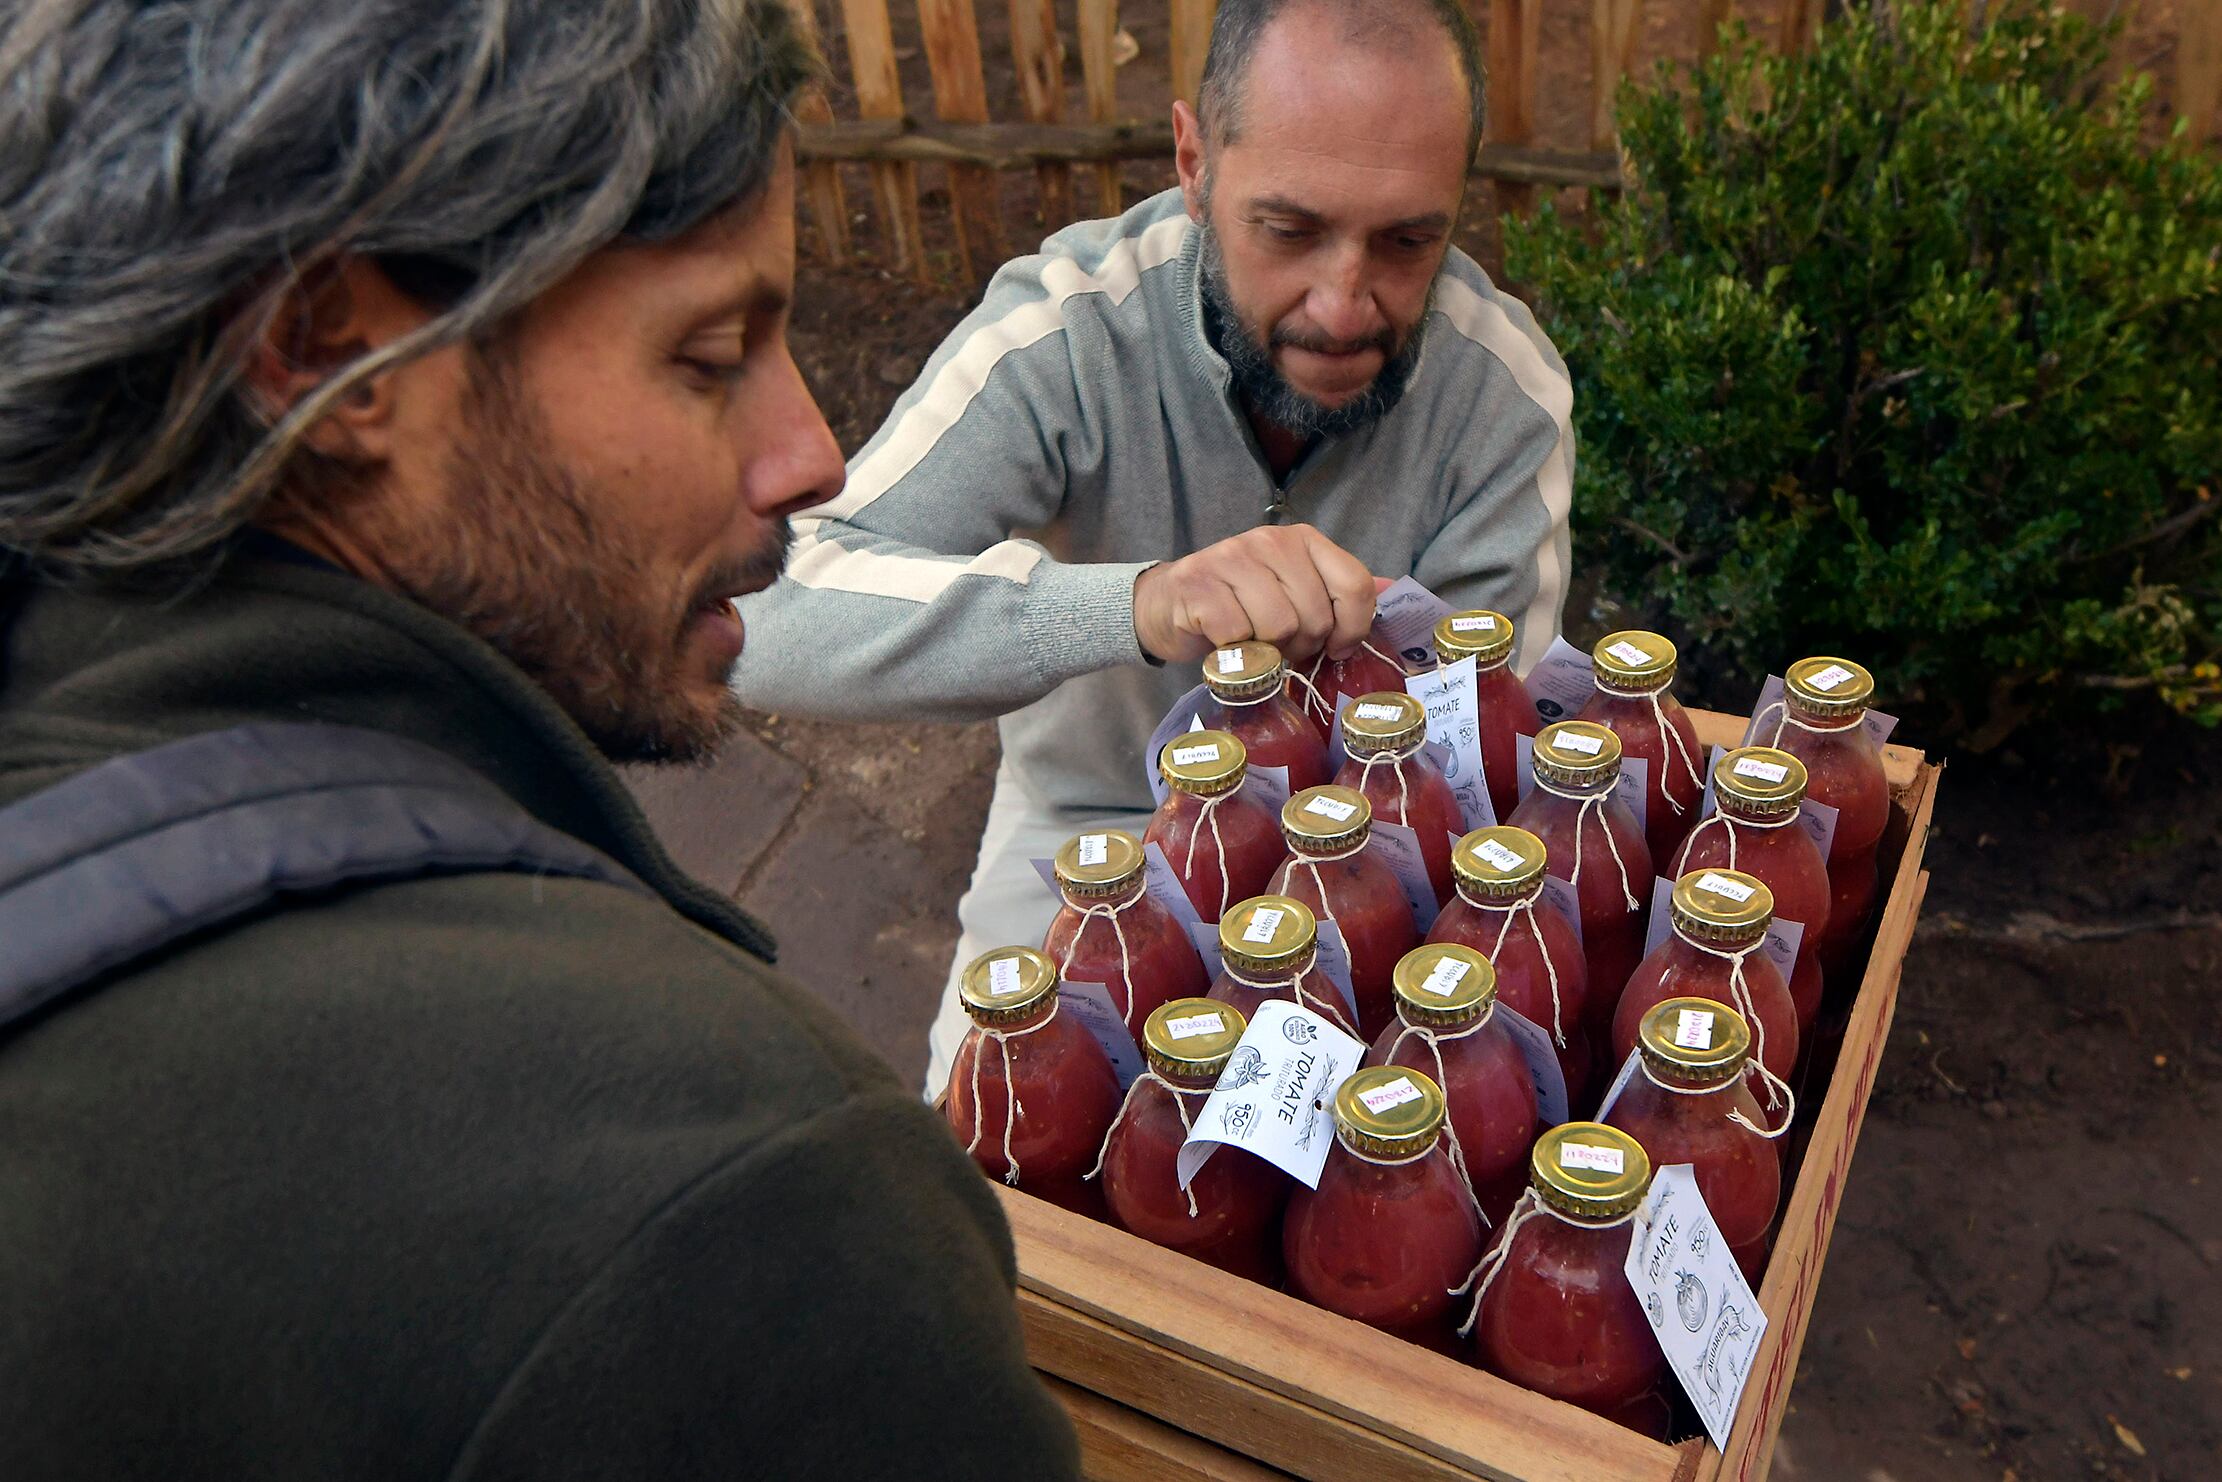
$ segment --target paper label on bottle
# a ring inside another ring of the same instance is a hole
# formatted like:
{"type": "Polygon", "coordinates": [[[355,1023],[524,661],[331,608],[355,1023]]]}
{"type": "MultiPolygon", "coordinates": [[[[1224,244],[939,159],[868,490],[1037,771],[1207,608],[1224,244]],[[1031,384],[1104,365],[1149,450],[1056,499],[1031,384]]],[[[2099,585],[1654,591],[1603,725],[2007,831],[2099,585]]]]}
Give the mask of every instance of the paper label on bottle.
{"type": "Polygon", "coordinates": [[[1556,1126],[1569,1119],[1568,1095],[1562,1067],[1548,1030],[1500,1001],[1494,1008],[1494,1018],[1503,1024],[1521,1053],[1536,1092],[1539,1118],[1543,1126],[1556,1126]]]}
{"type": "Polygon", "coordinates": [[[1248,944],[1263,945],[1270,944],[1288,912],[1280,908],[1260,906],[1253,909],[1239,939],[1248,944]]]}
{"type": "Polygon", "coordinates": [[[1110,1061],[1123,1091],[1142,1073],[1146,1063],[1122,1017],[1107,986],[1088,982],[1063,982],[1057,990],[1060,1013],[1069,1014],[1086,1028],[1110,1061]]]}
{"type": "Polygon", "coordinates": [[[1288,768],[1284,766],[1253,766],[1248,769],[1243,789],[1264,807],[1277,819],[1291,794],[1288,768]]]}
{"type": "Polygon", "coordinates": [[[1839,809],[1809,797],[1801,803],[1799,824],[1814,842],[1825,862],[1832,843],[1839,816],[1839,809]]]}
{"type": "Polygon", "coordinates": [[[1461,634],[1486,632],[1493,633],[1497,628],[1497,618],[1487,615],[1466,615],[1452,618],[1450,623],[1451,631],[1461,634]]]}
{"type": "Polygon", "coordinates": [[[1665,941],[1671,929],[1671,898],[1676,881],[1664,875],[1655,878],[1651,900],[1649,904],[1644,952],[1646,958],[1665,941]]]}
{"type": "Polygon", "coordinates": [[[1578,943],[1584,938],[1578,891],[1572,883],[1559,877],[1546,874],[1540,891],[1539,908],[1555,910],[1571,928],[1578,943]]]}
{"type": "Polygon", "coordinates": [[[1631,813],[1639,831],[1647,831],[1650,792],[1648,782],[1649,759],[1644,757],[1624,755],[1621,769],[1614,791],[1615,796],[1631,813]]]}
{"type": "Polygon", "coordinates": [[[1151,791],[1154,804],[1162,804],[1169,790],[1159,768],[1159,761],[1167,745],[1186,732],[1202,728],[1202,711],[1210,702],[1208,686],[1199,684],[1189,690],[1169,709],[1153,731],[1142,758],[1142,763],[1151,791]]]}
{"type": "Polygon", "coordinates": [[[1601,738],[1578,733],[1561,733],[1556,739],[1555,743],[1559,749],[1570,751],[1593,757],[1599,755],[1605,747],[1601,738]]]}
{"type": "Polygon", "coordinates": [[[1655,656],[1627,641],[1621,640],[1608,646],[1606,652],[1623,663],[1632,666],[1646,666],[1653,662],[1655,656]]]}
{"type": "Polygon", "coordinates": [[[1152,840],[1144,845],[1145,871],[1145,889],[1148,896],[1184,926],[1201,920],[1201,916],[1160,843],[1152,840]]]}
{"type": "Polygon", "coordinates": [[[1178,1182],[1185,1189],[1203,1164],[1220,1147],[1239,1148],[1284,1170],[1308,1187],[1315,1188],[1335,1138],[1331,1105],[1339,1086],[1361,1063],[1365,1047],[1325,1018],[1286,1000],[1262,1001],[1210,1096],[1197,1114],[1177,1157],[1178,1182]]]}
{"type": "Polygon", "coordinates": [[[1756,892],[1754,887],[1713,871],[1706,871],[1696,883],[1696,888],[1729,898],[1741,904],[1750,901],[1756,892]]]}
{"type": "Polygon", "coordinates": [[[1578,715],[1595,692],[1594,671],[1591,657],[1577,649],[1560,635],[1526,677],[1525,684],[1541,720],[1546,724],[1578,715]]]}
{"type": "Polygon", "coordinates": [[[1238,648],[1230,648],[1217,651],[1214,655],[1217,673],[1224,676],[1240,673],[1244,666],[1244,652],[1238,648]]]}
{"type": "Polygon", "coordinates": [[[1508,874],[1520,870],[1525,864],[1524,856],[1495,839],[1483,840],[1474,851],[1485,863],[1508,874]]]}
{"type": "Polygon", "coordinates": [[[1365,848],[1389,867],[1410,907],[1420,934],[1424,936],[1432,926],[1440,911],[1416,830],[1406,826],[1375,821],[1365,848]]]}
{"type": "Polygon", "coordinates": [[[1771,784],[1781,784],[1788,775],[1788,768],[1780,764],[1768,762],[1760,758],[1747,756],[1739,759],[1730,769],[1735,776],[1757,779],[1771,784]]]}
{"type": "Polygon", "coordinates": [[[1108,834],[1095,833],[1079,835],[1077,850],[1077,862],[1082,867],[1100,866],[1108,861],[1108,834]]]}
{"type": "Polygon", "coordinates": [[[1347,946],[1338,924],[1331,919],[1319,920],[1314,973],[1325,977],[1336,989],[1350,1024],[1357,1025],[1354,985],[1347,946]]]}
{"type": "Polygon", "coordinates": [[[1440,960],[1418,987],[1421,992],[1440,998],[1446,998],[1453,994],[1471,970],[1470,963],[1447,957],[1440,960]]]}
{"type": "Polygon", "coordinates": [[[1458,801],[1463,824],[1468,831],[1493,826],[1498,822],[1486,779],[1481,739],[1477,665],[1468,658],[1407,678],[1406,691],[1426,708],[1429,747],[1458,801]]]}
{"type": "Polygon", "coordinates": [[[1709,1050],[1713,1043],[1713,1031],[1716,1015],[1710,1011],[1685,1009],[1678,1012],[1676,1027],[1673,1036],[1673,1043],[1679,1047],[1694,1050],[1709,1050]]]}
{"type": "Polygon", "coordinates": [[[1402,714],[1397,707],[1375,703],[1358,704],[1352,713],[1360,720],[1389,721],[1398,720],[1402,714]]]}
{"type": "Polygon", "coordinates": [[[1176,1040],[1225,1033],[1226,1022],[1221,1013],[1209,1012],[1182,1017],[1168,1018],[1165,1022],[1166,1032],[1170,1038],[1176,1040]]]}
{"type": "Polygon", "coordinates": [[[1344,723],[1356,701],[1352,696],[1337,694],[1331,699],[1336,714],[1328,729],[1327,747],[1328,755],[1327,769],[1330,776],[1338,774],[1349,757],[1344,739],[1344,723]]]}
{"type": "Polygon", "coordinates": [[[1561,1145],[1558,1164],[1563,1168],[1603,1172],[1617,1175],[1625,1172],[1625,1152],[1619,1147],[1601,1147],[1569,1142],[1561,1145]]]}
{"type": "Polygon", "coordinates": [[[1692,1165],[1681,1163],[1660,1168],[1634,1218],[1624,1271],[1668,1362],[1717,1447],[1727,1447],[1736,1414],[1768,1321],[1701,1197],[1692,1165]]]}
{"type": "Polygon", "coordinates": [[[1346,823],[1358,812],[1357,806],[1323,794],[1312,798],[1305,804],[1302,811],[1325,818],[1338,823],[1346,823]]]}
{"type": "Polygon", "coordinates": [[[1408,1077],[1400,1077],[1395,1080],[1357,1094],[1357,1099],[1369,1110],[1377,1115],[1385,1113],[1397,1106],[1422,1099],[1423,1094],[1408,1077]]]}
{"type": "Polygon", "coordinates": [[[1609,1115],[1637,1072],[1641,1051],[1631,1050],[1602,1099],[1592,1120],[1609,1123],[1609,1115]]]}
{"type": "MultiPolygon", "coordinates": [[[[1757,745],[1775,746],[1780,732],[1789,728],[1782,704],[1785,686],[1781,676],[1770,674],[1763,686],[1740,744],[1745,747],[1757,745]]],[[[1869,708],[1865,713],[1861,725],[1872,744],[1879,748],[1886,744],[1898,722],[1897,717],[1869,708]]]]}
{"type": "Polygon", "coordinates": [[[1387,639],[1388,651],[1408,665],[1419,666],[1434,663],[1433,633],[1437,625],[1455,609],[1407,575],[1393,583],[1377,597],[1373,629],[1376,639],[1387,639]]]}
{"type": "Polygon", "coordinates": [[[992,994],[1000,997],[1017,993],[1021,986],[1019,963],[1014,959],[1000,959],[991,963],[988,970],[989,987],[992,994]]]}
{"type": "Polygon", "coordinates": [[[1174,747],[1170,755],[1175,765],[1188,766],[1220,761],[1222,753],[1218,743],[1207,743],[1186,747],[1174,747]]]}
{"type": "Polygon", "coordinates": [[[1207,978],[1216,979],[1224,968],[1217,923],[1198,921],[1184,923],[1190,939],[1204,965],[1207,978]]]}

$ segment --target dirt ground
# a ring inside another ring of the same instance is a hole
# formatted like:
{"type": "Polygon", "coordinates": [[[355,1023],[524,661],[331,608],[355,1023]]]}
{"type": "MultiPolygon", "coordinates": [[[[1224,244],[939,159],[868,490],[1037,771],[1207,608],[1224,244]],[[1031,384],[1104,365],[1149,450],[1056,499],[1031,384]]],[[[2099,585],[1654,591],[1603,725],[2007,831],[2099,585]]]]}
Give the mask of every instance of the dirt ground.
{"type": "MultiPolygon", "coordinates": [[[[2211,735],[2167,734],[2128,760],[2124,786],[2101,788],[2109,762],[2076,739],[2032,736],[2000,755],[1950,764],[1928,853],[1934,879],[1833,1243],[1778,1455],[1776,1477],[1851,1482],[2056,1478],[2189,1479],[2222,1476],[2222,1010],[2222,752],[2211,735]]],[[[997,753],[992,727],[850,726],[760,714],[710,779],[649,778],[643,790],[681,849],[780,933],[791,969],[842,1007],[907,1076],[917,1071],[997,753]],[[704,829],[699,801],[707,784],[745,801],[746,827],[704,829]]],[[[845,448],[858,447],[973,298],[967,285],[927,289],[877,270],[866,178],[854,170],[848,189],[861,263],[805,263],[795,348],[845,448]]],[[[1587,122],[1588,6],[1545,7],[1543,69],[1541,128],[1546,141],[1579,148],[1587,122]]],[[[1141,116],[1164,106],[1163,4],[1128,0],[1122,11],[1141,53],[1121,74],[1121,108],[1141,116]]],[[[2167,71],[2174,5],[2145,5],[2125,52],[2135,63],[2167,71]]],[[[996,116],[1013,116],[1002,5],[979,6],[996,116]]],[[[1688,5],[1648,7],[1643,55],[1688,54],[1688,5]]],[[[1033,180],[1017,173],[1000,182],[1011,245],[1040,234],[1033,180]]],[[[1494,213],[1484,191],[1472,206],[1464,244],[1495,269],[1494,213]]],[[[1594,593],[1569,610],[1569,636],[1583,642],[1604,628],[1611,604],[1594,593]]],[[[927,172],[929,239],[949,277],[944,186],[927,172]]],[[[898,25],[911,107],[931,106],[923,62],[898,25]]],[[[1128,201],[1171,182],[1169,166],[1134,164],[1125,172],[1128,201]]],[[[1748,695],[1686,697],[1734,710],[1748,695]]],[[[820,7],[837,55],[839,18],[820,7]]],[[[1773,6],[1744,5],[1764,25],[1773,6]]]]}

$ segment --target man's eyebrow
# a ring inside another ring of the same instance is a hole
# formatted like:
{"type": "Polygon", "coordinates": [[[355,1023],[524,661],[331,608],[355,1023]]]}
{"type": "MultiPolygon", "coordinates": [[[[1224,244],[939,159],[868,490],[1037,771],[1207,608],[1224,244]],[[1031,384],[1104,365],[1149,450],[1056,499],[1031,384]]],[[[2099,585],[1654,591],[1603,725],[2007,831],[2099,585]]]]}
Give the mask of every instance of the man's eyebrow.
{"type": "MultiPolygon", "coordinates": [[[[1270,194],[1251,199],[1249,207],[1253,213],[1289,216],[1309,222],[1318,222],[1324,219],[1320,213],[1285,196],[1270,194]]],[[[1448,230],[1452,223],[1451,214],[1439,211],[1403,219],[1389,224],[1382,230],[1395,231],[1425,230],[1430,231],[1448,230]]]]}
{"type": "Polygon", "coordinates": [[[791,307],[791,292],[775,283],[759,280],[716,295],[703,303],[693,315],[696,322],[704,324],[733,317],[772,318],[786,313],[791,307]]]}
{"type": "Polygon", "coordinates": [[[1322,219],[1319,213],[1286,197],[1274,194],[1253,198],[1249,204],[1253,212],[1292,216],[1311,221],[1317,221],[1322,219]]]}

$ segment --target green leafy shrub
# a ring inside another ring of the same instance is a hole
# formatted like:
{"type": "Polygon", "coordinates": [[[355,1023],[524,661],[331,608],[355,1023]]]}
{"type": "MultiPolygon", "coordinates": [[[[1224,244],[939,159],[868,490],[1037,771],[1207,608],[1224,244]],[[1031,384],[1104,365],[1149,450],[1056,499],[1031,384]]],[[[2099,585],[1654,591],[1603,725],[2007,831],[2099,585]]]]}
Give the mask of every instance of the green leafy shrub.
{"type": "Polygon", "coordinates": [[[1535,300],[1575,376],[1579,471],[1575,524],[1582,556],[1655,619],[1688,636],[1711,680],[1754,677],[1807,652],[1843,652],[1875,667],[1884,698],[1969,747],[1991,746],[2032,714],[2078,723],[2152,699],[2210,725],[2222,717],[2222,245],[2222,163],[2177,138],[2154,148],[2150,81],[2096,84],[2113,33],[2044,8],[2012,6],[1971,35],[1961,5],[1880,3],[1825,28],[1818,48],[1798,58],[1766,55],[1741,35],[1696,69],[1623,94],[1621,117],[1634,188],[1573,222],[1550,212],[1508,226],[1508,268],[1535,300]]]}

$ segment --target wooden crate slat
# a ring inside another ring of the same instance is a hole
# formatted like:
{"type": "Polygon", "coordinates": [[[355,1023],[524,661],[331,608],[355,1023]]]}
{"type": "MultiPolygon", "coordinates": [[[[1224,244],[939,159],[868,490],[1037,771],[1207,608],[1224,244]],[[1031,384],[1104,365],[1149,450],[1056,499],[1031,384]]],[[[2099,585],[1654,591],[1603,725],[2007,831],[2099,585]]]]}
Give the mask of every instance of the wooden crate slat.
{"type": "Polygon", "coordinates": [[[1597,151],[1617,150],[1616,93],[1632,63],[1642,0],[1593,0],[1592,31],[1593,89],[1590,148],[1597,151]]]}
{"type": "MultiPolygon", "coordinates": [[[[1032,123],[1057,124],[1063,117],[1064,84],[1054,0],[1009,0],[1013,58],[1017,73],[1023,110],[1032,123]]],[[[1043,163],[1037,166],[1044,231],[1053,231],[1071,219],[1071,171],[1064,163],[1043,163]]]]}
{"type": "MultiPolygon", "coordinates": [[[[1542,0],[1491,0],[1487,35],[1490,123],[1487,133],[1492,143],[1527,147],[1535,137],[1535,87],[1538,62],[1542,0]]],[[[1497,196],[1501,209],[1523,214],[1533,207],[1536,193],[1528,183],[1511,182],[1498,185],[1497,196]]]]}
{"type": "Polygon", "coordinates": [[[1081,1441],[1084,1477],[1090,1482],[1287,1482],[1290,1476],[1166,1425],[1141,1412],[1109,1400],[1092,1391],[1045,1374],[1041,1380],[1072,1421],[1081,1441]]]}
{"type": "MultiPolygon", "coordinates": [[[[990,116],[974,0],[917,0],[921,31],[935,94],[937,116],[946,121],[985,125],[990,116]]],[[[984,166],[949,163],[952,223],[955,229],[960,274],[968,286],[977,280],[983,264],[975,259],[974,245],[990,267],[1003,256],[999,195],[995,174],[984,166]]]]}
{"type": "Polygon", "coordinates": [[[1217,0],[1170,0],[1170,68],[1175,97],[1194,108],[1208,52],[1210,31],[1217,0]]]}
{"type": "MultiPolygon", "coordinates": [[[[1114,122],[1117,116],[1117,71],[1113,49],[1118,26],[1118,0],[1078,0],[1078,37],[1089,121],[1100,124],[1114,122]]],[[[1098,214],[1105,217],[1118,215],[1124,209],[1118,165],[1108,161],[1095,166],[1098,214]]]]}
{"type": "Polygon", "coordinates": [[[2176,106],[2189,122],[2189,138],[2196,145],[2222,137],[2222,0],[2185,0],[2181,7],[2175,69],[2176,106]]]}
{"type": "MultiPolygon", "coordinates": [[[[901,121],[905,111],[886,0],[841,0],[853,84],[863,118],[901,121]]],[[[896,271],[909,271],[922,282],[926,276],[915,164],[905,161],[883,161],[872,165],[875,195],[894,255],[896,271]]]]}
{"type": "MultiPolygon", "coordinates": [[[[801,193],[819,237],[821,252],[836,263],[846,261],[849,246],[847,206],[837,166],[829,162],[805,163],[802,168],[801,193]]],[[[796,117],[804,125],[830,124],[835,116],[822,90],[812,86],[796,103],[796,117]]],[[[813,0],[788,0],[799,29],[814,49],[822,46],[813,0]]]]}

